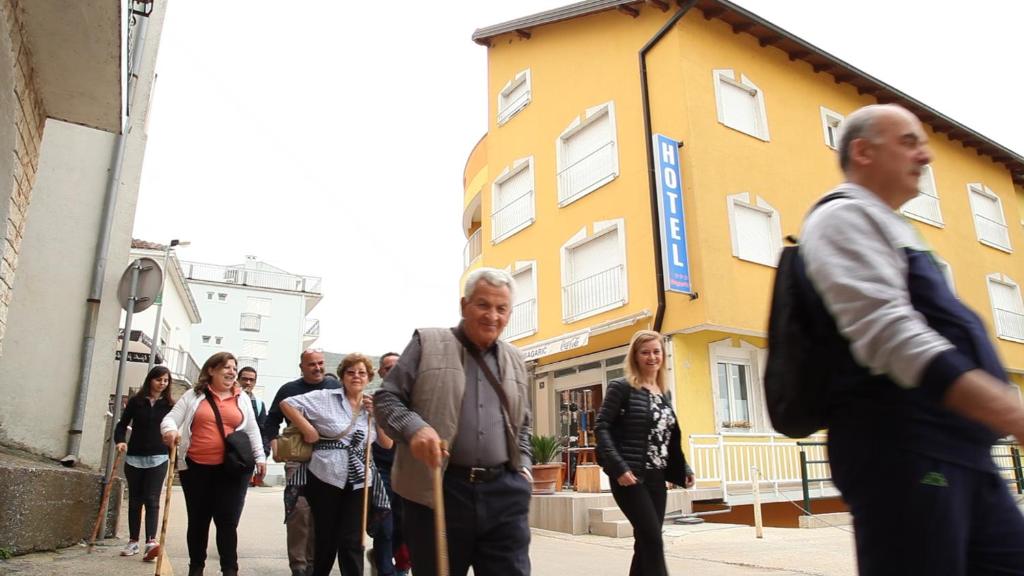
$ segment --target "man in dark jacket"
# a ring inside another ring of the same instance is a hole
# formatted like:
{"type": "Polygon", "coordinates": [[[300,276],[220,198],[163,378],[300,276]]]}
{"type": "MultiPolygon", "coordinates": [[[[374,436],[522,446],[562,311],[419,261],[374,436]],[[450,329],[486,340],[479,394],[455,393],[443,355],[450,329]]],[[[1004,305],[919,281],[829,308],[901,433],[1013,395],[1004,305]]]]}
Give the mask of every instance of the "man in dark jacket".
{"type": "Polygon", "coordinates": [[[823,375],[829,386],[829,453],[834,481],[849,505],[854,519],[859,571],[862,576],[920,574],[1024,574],[1024,522],[991,458],[991,445],[1002,434],[1024,438],[1024,413],[980,318],[954,296],[928,248],[906,220],[894,211],[918,195],[918,182],[924,167],[932,161],[926,132],[916,116],[896,105],[875,105],[859,109],[845,119],[838,151],[846,181],[833,191],[844,195],[815,209],[803,225],[801,250],[810,283],[821,297],[842,338],[835,338],[830,357],[831,372],[823,375]]]}

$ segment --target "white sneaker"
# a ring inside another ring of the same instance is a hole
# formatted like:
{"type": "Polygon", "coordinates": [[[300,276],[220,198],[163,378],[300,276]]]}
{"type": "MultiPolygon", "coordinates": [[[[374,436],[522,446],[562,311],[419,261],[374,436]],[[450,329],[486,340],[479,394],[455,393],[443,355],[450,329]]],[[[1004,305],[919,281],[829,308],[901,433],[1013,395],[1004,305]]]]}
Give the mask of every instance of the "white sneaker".
{"type": "Polygon", "coordinates": [[[130,556],[138,554],[140,551],[140,547],[137,541],[129,541],[127,545],[123,548],[120,554],[122,556],[130,556]]]}
{"type": "Polygon", "coordinates": [[[145,552],[143,560],[147,562],[155,561],[160,552],[160,546],[158,542],[154,541],[148,541],[145,545],[144,553],[145,552]]]}

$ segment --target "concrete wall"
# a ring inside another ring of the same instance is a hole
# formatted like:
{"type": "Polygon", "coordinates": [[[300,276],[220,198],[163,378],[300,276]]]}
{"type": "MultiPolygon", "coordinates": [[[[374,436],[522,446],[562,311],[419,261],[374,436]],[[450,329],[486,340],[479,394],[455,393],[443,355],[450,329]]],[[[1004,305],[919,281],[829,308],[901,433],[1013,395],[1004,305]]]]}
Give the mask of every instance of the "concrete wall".
{"type": "MultiPolygon", "coordinates": [[[[64,457],[80,374],[82,347],[86,318],[86,302],[90,288],[110,166],[116,135],[55,120],[47,120],[42,143],[37,177],[20,244],[20,261],[7,314],[6,333],[0,364],[0,443],[51,458],[64,457]]],[[[79,461],[90,468],[100,466],[105,438],[107,404],[114,385],[113,360],[120,314],[115,292],[128,256],[146,139],[144,127],[165,5],[159,2],[151,17],[131,126],[127,139],[116,210],[103,282],[79,461]]],[[[9,6],[9,0],[0,0],[0,6],[9,6]]]]}
{"type": "Polygon", "coordinates": [[[8,314],[28,210],[39,162],[39,151],[45,117],[42,103],[36,85],[31,52],[25,40],[25,32],[18,0],[0,0],[0,88],[0,116],[0,256],[0,355],[8,325],[8,314]]]}

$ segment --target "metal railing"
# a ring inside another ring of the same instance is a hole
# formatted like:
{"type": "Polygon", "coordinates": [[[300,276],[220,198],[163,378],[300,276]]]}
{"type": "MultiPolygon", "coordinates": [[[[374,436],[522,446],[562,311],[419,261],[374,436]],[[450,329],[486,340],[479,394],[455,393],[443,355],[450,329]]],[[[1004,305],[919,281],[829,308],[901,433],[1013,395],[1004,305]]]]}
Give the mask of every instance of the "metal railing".
{"type": "Polygon", "coordinates": [[[191,262],[181,262],[183,272],[187,279],[237,285],[251,287],[293,291],[307,293],[320,294],[322,281],[321,277],[295,275],[291,274],[250,269],[243,266],[229,266],[191,262]]]}
{"type": "MultiPolygon", "coordinates": [[[[719,483],[723,499],[727,498],[731,488],[742,486],[751,486],[754,480],[751,474],[751,466],[757,466],[761,482],[770,484],[776,490],[783,484],[790,484],[794,486],[802,481],[800,462],[803,449],[798,445],[798,441],[776,433],[763,433],[735,433],[704,435],[689,435],[689,445],[693,468],[699,483],[719,483]]],[[[813,460],[824,456],[824,447],[813,453],[813,460]]],[[[810,438],[823,443],[825,435],[817,435],[810,438]]]]}
{"type": "Polygon", "coordinates": [[[319,319],[307,319],[306,323],[306,327],[304,333],[304,337],[309,338],[318,338],[320,334],[320,323],[319,319]]]}
{"type": "Polygon", "coordinates": [[[498,122],[503,123],[513,116],[530,102],[531,94],[531,90],[524,90],[513,100],[507,101],[499,112],[498,117],[498,122]]]}
{"type": "Polygon", "coordinates": [[[992,457],[1000,474],[1017,494],[1024,494],[1024,468],[1022,468],[1022,461],[1020,451],[1020,447],[1017,441],[1006,439],[1002,439],[995,444],[992,449],[992,457]]]}
{"type": "Polygon", "coordinates": [[[259,314],[251,313],[242,313],[240,316],[240,322],[239,329],[242,331],[259,332],[261,328],[261,317],[259,314]]]}
{"type": "Polygon", "coordinates": [[[482,252],[481,229],[479,229],[470,236],[464,248],[464,270],[469,268],[473,261],[480,257],[482,252]]]}
{"type": "Polygon", "coordinates": [[[251,367],[258,371],[259,371],[259,359],[254,357],[239,357],[237,362],[239,369],[246,367],[251,367]]]}
{"type": "Polygon", "coordinates": [[[563,292],[562,304],[564,321],[569,322],[589,312],[617,304],[625,304],[624,277],[624,265],[619,265],[570,283],[562,288],[563,292]]]}
{"type": "Polygon", "coordinates": [[[998,329],[999,335],[1019,339],[1024,339],[1024,314],[1009,310],[999,308],[995,308],[996,316],[996,322],[998,329]]]}
{"type": "Polygon", "coordinates": [[[164,347],[157,347],[164,361],[163,363],[170,371],[173,378],[186,381],[190,385],[194,385],[198,380],[200,372],[200,368],[189,352],[179,348],[164,347]]]}
{"type": "Polygon", "coordinates": [[[590,189],[593,185],[614,174],[614,142],[610,141],[567,166],[558,172],[558,200],[560,205],[567,203],[590,189]]]}
{"type": "Polygon", "coordinates": [[[990,243],[1004,248],[1009,249],[1010,245],[1008,231],[1008,227],[1004,224],[979,214],[975,214],[975,222],[980,239],[990,243]]]}
{"type": "Polygon", "coordinates": [[[534,218],[534,190],[530,190],[511,201],[492,213],[492,242],[500,239],[511,232],[528,223],[534,218]]]}
{"type": "Polygon", "coordinates": [[[536,309],[536,299],[534,298],[519,303],[513,306],[511,315],[508,323],[502,335],[502,339],[506,340],[510,340],[535,330],[537,326],[536,309]]]}

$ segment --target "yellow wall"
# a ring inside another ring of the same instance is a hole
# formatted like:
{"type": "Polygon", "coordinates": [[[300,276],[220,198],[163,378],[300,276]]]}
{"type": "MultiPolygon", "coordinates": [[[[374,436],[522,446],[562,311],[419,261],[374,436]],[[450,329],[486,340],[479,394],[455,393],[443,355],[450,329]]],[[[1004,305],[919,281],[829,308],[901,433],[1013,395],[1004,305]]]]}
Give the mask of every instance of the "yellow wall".
{"type": "MultiPolygon", "coordinates": [[[[481,191],[484,262],[500,268],[524,260],[536,260],[539,331],[514,343],[523,346],[647,309],[653,314],[657,308],[651,221],[637,53],[671,15],[645,5],[636,19],[613,10],[531,29],[529,40],[512,34],[496,37],[488,51],[489,132],[485,140],[487,177],[481,191]],[[624,219],[629,304],[568,325],[562,322],[560,246],[583,226],[591,234],[593,221],[624,219]],[[565,207],[557,207],[556,138],[586,108],[610,101],[615,102],[619,178],[565,207]],[[534,157],[536,222],[496,245],[491,245],[492,180],[517,159],[534,157]],[[501,127],[496,122],[497,93],[525,68],[531,71],[532,101],[501,127]]],[[[774,268],[740,260],[732,255],[726,197],[743,192],[762,198],[781,213],[782,235],[797,235],[804,215],[813,201],[842,180],[834,151],[824,144],[820,106],[845,115],[875,99],[868,97],[772,47],[761,47],[751,35],[734,33],[729,26],[693,9],[648,57],[653,130],[686,143],[681,152],[687,235],[693,285],[700,298],[668,293],[663,332],[669,333],[705,324],[754,334],[765,332],[774,268]],[[764,93],[770,141],[756,139],[718,123],[712,70],[731,69],[750,78],[764,93]]],[[[933,169],[945,224],[943,229],[914,222],[924,237],[952,267],[958,295],[992,327],[992,314],[985,276],[1000,271],[1024,285],[1024,259],[981,245],[976,238],[967,191],[968,182],[982,182],[1002,198],[1014,250],[1024,250],[1024,187],[1014,187],[1005,167],[927,128],[935,157],[933,169]]],[[[674,338],[677,379],[682,385],[677,401],[684,434],[715,432],[708,344],[730,334],[707,331],[674,338]]],[[[586,348],[540,360],[543,364],[624,344],[640,324],[592,340],[586,348]]],[[[1002,358],[1011,369],[1024,370],[1024,344],[996,340],[1002,358]]],[[[763,340],[742,338],[762,348],[763,340]]]]}

